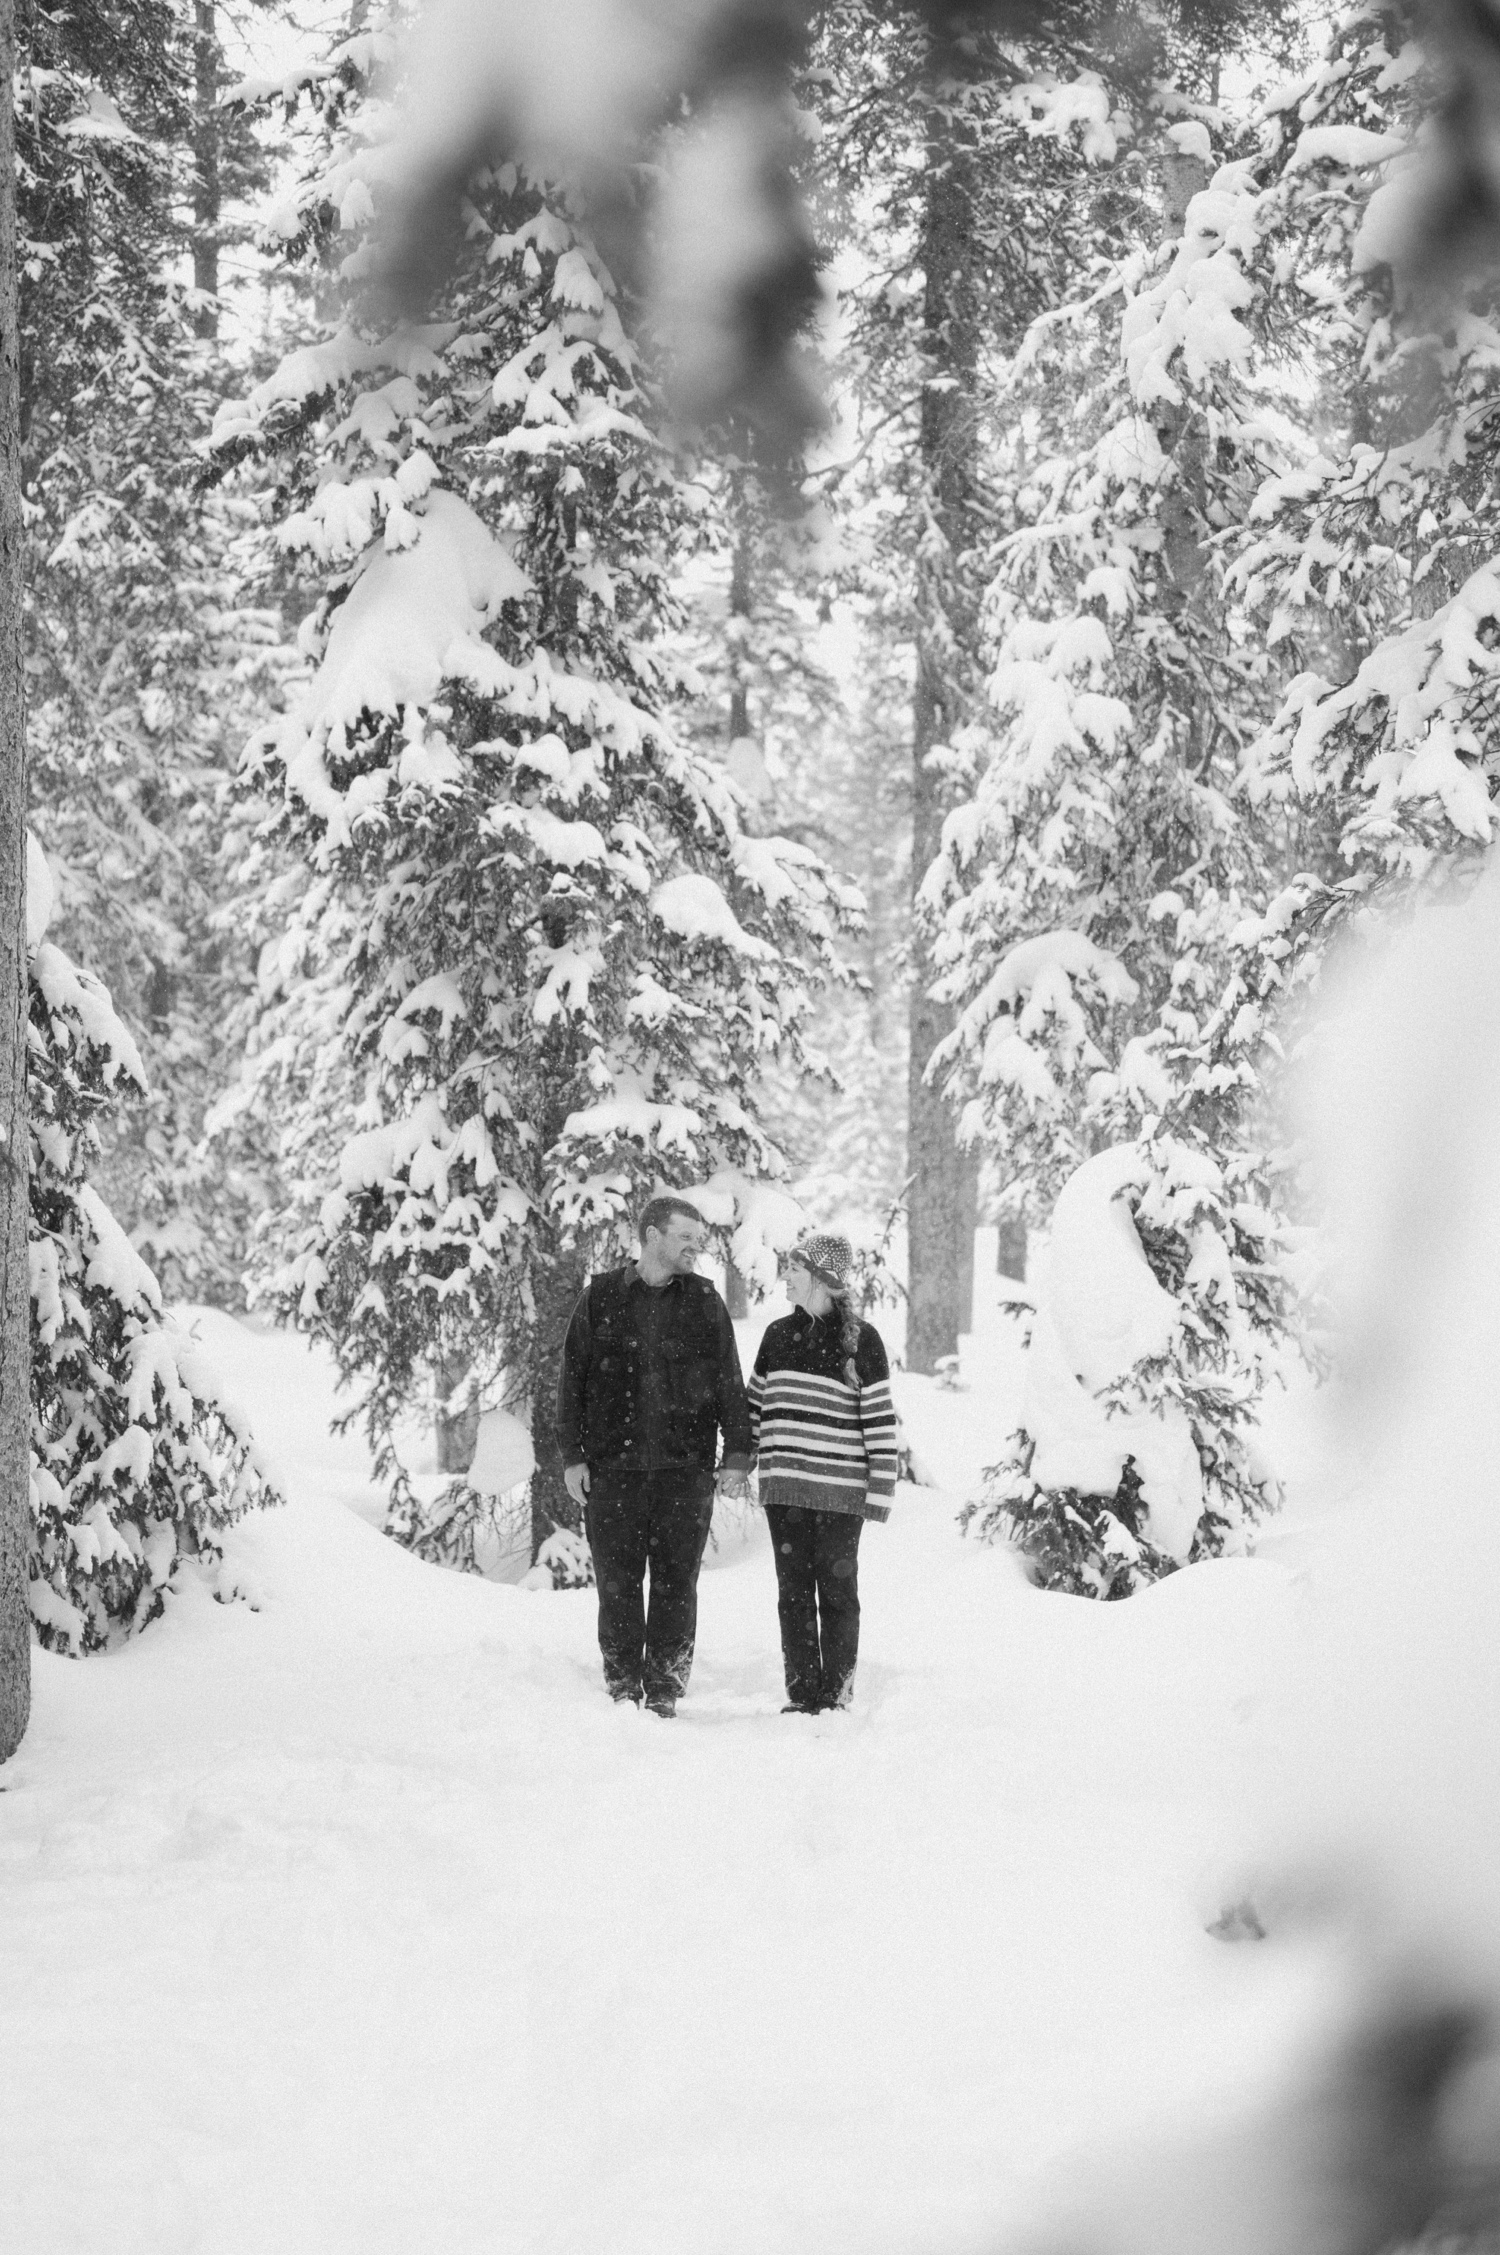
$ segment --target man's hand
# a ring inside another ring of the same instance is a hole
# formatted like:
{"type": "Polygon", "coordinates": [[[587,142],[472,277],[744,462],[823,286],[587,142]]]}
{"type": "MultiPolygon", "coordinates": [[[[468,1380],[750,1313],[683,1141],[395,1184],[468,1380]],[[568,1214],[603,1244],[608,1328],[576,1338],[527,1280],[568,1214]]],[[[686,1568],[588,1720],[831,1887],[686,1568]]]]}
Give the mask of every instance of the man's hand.
{"type": "Polygon", "coordinates": [[[717,1474],[716,1495],[731,1500],[750,1501],[750,1484],[748,1472],[740,1470],[722,1470],[717,1474]]]}
{"type": "Polygon", "coordinates": [[[573,1502],[582,1510],[589,1493],[590,1483],[589,1472],[586,1464],[578,1464],[565,1468],[564,1479],[566,1489],[573,1502]]]}

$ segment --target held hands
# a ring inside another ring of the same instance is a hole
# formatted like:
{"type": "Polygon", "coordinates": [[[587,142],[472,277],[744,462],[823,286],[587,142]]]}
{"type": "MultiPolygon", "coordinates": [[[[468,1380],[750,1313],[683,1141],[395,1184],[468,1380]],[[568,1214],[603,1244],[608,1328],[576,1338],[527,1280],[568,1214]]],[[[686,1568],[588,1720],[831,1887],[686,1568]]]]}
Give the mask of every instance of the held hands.
{"type": "MultiPolygon", "coordinates": [[[[746,1501],[751,1499],[750,1476],[744,1471],[721,1470],[716,1477],[715,1491],[718,1496],[733,1500],[746,1501]]],[[[585,1503],[590,1489],[589,1471],[584,1463],[565,1468],[564,1481],[568,1494],[581,1509],[585,1503]]]]}

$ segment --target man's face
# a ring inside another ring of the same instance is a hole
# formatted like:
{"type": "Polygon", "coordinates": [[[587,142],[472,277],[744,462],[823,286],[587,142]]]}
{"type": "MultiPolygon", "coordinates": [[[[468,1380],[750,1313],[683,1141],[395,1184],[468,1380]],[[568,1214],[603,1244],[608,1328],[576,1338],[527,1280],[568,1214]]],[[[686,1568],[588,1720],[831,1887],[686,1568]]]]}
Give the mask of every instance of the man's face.
{"type": "Polygon", "coordinates": [[[665,1230],[652,1229],[648,1234],[654,1241],[659,1258],[672,1273],[692,1273],[705,1242],[706,1232],[703,1225],[684,1215],[677,1214],[670,1217],[665,1230]]]}

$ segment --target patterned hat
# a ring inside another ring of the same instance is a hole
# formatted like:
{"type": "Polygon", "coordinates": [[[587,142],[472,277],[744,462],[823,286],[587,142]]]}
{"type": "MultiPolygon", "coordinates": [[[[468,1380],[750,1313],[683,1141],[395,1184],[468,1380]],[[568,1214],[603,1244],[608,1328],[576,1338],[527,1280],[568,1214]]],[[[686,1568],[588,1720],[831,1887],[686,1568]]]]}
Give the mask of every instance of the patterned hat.
{"type": "Polygon", "coordinates": [[[792,1257],[800,1261],[835,1288],[843,1287],[853,1263],[853,1251],[849,1240],[839,1235],[818,1233],[803,1237],[796,1246],[792,1257]]]}

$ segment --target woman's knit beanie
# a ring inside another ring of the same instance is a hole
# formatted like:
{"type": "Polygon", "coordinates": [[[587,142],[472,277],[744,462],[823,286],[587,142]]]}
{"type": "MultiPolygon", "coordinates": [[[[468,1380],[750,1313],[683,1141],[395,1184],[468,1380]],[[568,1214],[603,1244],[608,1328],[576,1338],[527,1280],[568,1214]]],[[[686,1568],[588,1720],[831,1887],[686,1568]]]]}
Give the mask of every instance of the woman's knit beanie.
{"type": "Polygon", "coordinates": [[[853,1250],[848,1238],[833,1234],[815,1233],[801,1239],[795,1249],[795,1256],[836,1290],[844,1289],[853,1261],[853,1250]]]}

